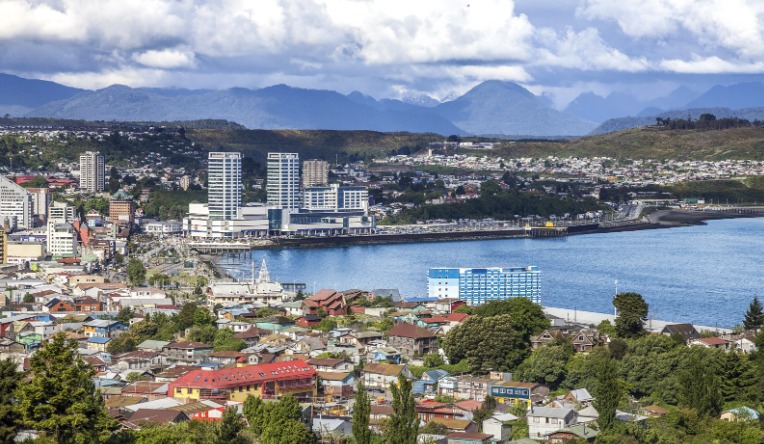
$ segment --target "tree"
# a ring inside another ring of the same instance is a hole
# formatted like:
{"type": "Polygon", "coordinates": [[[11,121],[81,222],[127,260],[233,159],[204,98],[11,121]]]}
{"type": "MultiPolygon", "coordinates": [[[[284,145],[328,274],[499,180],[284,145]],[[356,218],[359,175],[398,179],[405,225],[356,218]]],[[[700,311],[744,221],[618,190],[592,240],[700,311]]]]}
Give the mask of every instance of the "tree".
{"type": "Polygon", "coordinates": [[[548,385],[553,389],[557,387],[563,380],[566,373],[565,366],[569,358],[574,352],[564,345],[546,345],[533,351],[527,359],[522,362],[517,368],[516,372],[521,381],[530,381],[548,385]]]}
{"type": "Polygon", "coordinates": [[[424,357],[424,366],[429,368],[433,368],[438,367],[445,364],[444,360],[440,354],[436,352],[428,354],[424,357]]]}
{"type": "Polygon", "coordinates": [[[18,372],[16,363],[8,359],[0,360],[0,442],[6,443],[13,442],[18,427],[17,422],[17,415],[13,408],[14,393],[21,379],[22,374],[18,372]]]}
{"type": "Polygon", "coordinates": [[[27,188],[48,188],[49,186],[45,177],[41,175],[37,175],[32,179],[21,184],[22,187],[27,188]]]}
{"type": "Polygon", "coordinates": [[[76,340],[68,340],[63,332],[55,335],[30,358],[31,380],[16,389],[17,408],[21,424],[32,429],[46,432],[59,443],[80,442],[105,442],[117,426],[117,422],[108,417],[104,408],[100,393],[96,391],[92,378],[95,370],[77,354],[78,344],[76,340]]]}
{"type": "Polygon", "coordinates": [[[390,422],[385,434],[385,442],[388,444],[416,444],[419,425],[419,421],[417,413],[415,409],[416,403],[412,393],[412,381],[399,375],[398,383],[391,383],[390,388],[392,395],[392,405],[393,413],[390,417],[390,422]]]}
{"type": "Polygon", "coordinates": [[[322,319],[317,327],[317,329],[322,331],[327,332],[336,328],[337,328],[337,321],[334,317],[327,316],[322,319]]]}
{"type": "Polygon", "coordinates": [[[234,338],[234,332],[230,329],[224,328],[218,330],[213,341],[214,351],[239,351],[246,348],[246,344],[242,339],[234,338]]]}
{"type": "Polygon", "coordinates": [[[764,310],[757,296],[755,296],[748,309],[746,313],[743,321],[743,325],[746,330],[757,330],[761,328],[764,323],[764,310]]]}
{"type": "Polygon", "coordinates": [[[644,331],[644,323],[647,319],[648,311],[648,305],[639,293],[619,293],[614,297],[613,302],[618,314],[615,320],[615,326],[617,334],[622,337],[631,338],[641,335],[644,331]]]}
{"type": "Polygon", "coordinates": [[[372,431],[369,429],[370,409],[370,399],[363,385],[363,381],[359,381],[355,397],[355,401],[352,420],[352,433],[356,444],[371,444],[372,431]]]}
{"type": "Polygon", "coordinates": [[[134,310],[130,307],[123,307],[125,308],[121,308],[117,315],[115,319],[121,322],[125,325],[129,325],[130,320],[133,318],[134,314],[134,310]]]}
{"type": "Polygon", "coordinates": [[[442,346],[450,362],[454,363],[466,359],[473,371],[486,371],[490,369],[498,371],[507,371],[512,370],[523,361],[528,354],[530,344],[515,330],[513,316],[505,313],[500,315],[487,317],[475,316],[468,319],[460,325],[450,330],[444,339],[442,346]]]}
{"type": "Polygon", "coordinates": [[[25,294],[23,298],[23,302],[26,303],[34,303],[35,301],[35,297],[31,294],[25,294]]]}
{"type": "Polygon", "coordinates": [[[235,407],[229,407],[224,410],[219,426],[216,431],[216,444],[246,444],[248,441],[239,433],[244,429],[245,425],[241,414],[238,413],[235,407]]]}
{"type": "Polygon", "coordinates": [[[130,258],[127,268],[127,272],[128,282],[132,285],[139,285],[144,283],[146,275],[146,269],[143,265],[141,261],[135,258],[130,258]]]}
{"type": "Polygon", "coordinates": [[[715,374],[715,369],[709,369],[708,363],[701,357],[702,351],[691,349],[690,356],[686,363],[684,368],[678,373],[679,391],[679,398],[681,405],[694,409],[700,416],[707,415],[714,416],[718,415],[721,409],[722,401],[719,378],[715,374]]]}
{"type": "Polygon", "coordinates": [[[601,352],[595,357],[594,368],[595,372],[594,374],[596,383],[593,388],[595,400],[593,405],[599,414],[598,424],[602,430],[610,430],[615,423],[615,416],[618,405],[624,394],[622,383],[618,378],[618,364],[616,360],[609,355],[609,353],[601,352]]]}
{"type": "Polygon", "coordinates": [[[474,312],[476,316],[488,317],[505,314],[511,316],[515,330],[528,342],[531,336],[540,332],[547,328],[550,324],[543,311],[541,306],[524,297],[519,298],[513,298],[501,301],[490,301],[482,305],[475,308],[474,312]]]}

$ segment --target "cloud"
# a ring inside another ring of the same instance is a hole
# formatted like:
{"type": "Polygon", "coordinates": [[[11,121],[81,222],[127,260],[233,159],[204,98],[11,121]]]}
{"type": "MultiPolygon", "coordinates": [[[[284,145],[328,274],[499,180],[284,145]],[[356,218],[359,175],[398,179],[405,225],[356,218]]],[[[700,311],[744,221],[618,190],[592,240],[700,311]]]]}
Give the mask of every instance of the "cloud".
{"type": "Polygon", "coordinates": [[[581,16],[591,20],[614,21],[628,37],[649,40],[670,40],[674,38],[690,36],[699,47],[711,51],[718,48],[727,49],[742,57],[755,57],[764,55],[764,2],[758,0],[585,0],[577,12],[581,16]]]}
{"type": "Polygon", "coordinates": [[[563,91],[558,87],[565,82],[568,96],[573,85],[584,87],[595,78],[599,85],[633,74],[700,73],[757,73],[764,53],[764,2],[757,0],[449,0],[436,1],[386,0],[71,0],[0,0],[0,66],[8,72],[50,79],[81,87],[96,88],[119,82],[134,86],[179,86],[192,88],[261,87],[281,82],[308,88],[334,89],[345,93],[356,89],[377,97],[422,92],[438,97],[465,91],[483,80],[495,79],[519,82],[542,91],[563,91]]]}
{"type": "Polygon", "coordinates": [[[150,50],[133,55],[132,59],[144,66],[153,68],[168,69],[187,68],[195,66],[195,56],[192,52],[181,50],[166,49],[164,50],[150,50]]]}

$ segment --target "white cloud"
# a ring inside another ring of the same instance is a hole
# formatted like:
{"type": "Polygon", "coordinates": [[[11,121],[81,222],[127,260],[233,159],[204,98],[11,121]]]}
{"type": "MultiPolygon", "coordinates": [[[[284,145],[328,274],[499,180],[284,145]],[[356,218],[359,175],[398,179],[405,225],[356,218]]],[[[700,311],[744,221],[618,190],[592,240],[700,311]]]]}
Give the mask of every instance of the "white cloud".
{"type": "Polygon", "coordinates": [[[756,0],[584,0],[584,4],[577,11],[580,16],[592,20],[614,21],[628,37],[650,40],[667,40],[671,45],[670,39],[692,37],[697,45],[708,50],[722,48],[733,51],[740,56],[753,57],[764,55],[764,2],[756,0]]]}
{"type": "Polygon", "coordinates": [[[593,28],[587,28],[580,32],[576,32],[568,28],[563,35],[559,35],[554,31],[548,28],[539,30],[538,37],[542,44],[539,49],[539,58],[535,63],[546,66],[568,68],[575,68],[583,70],[601,70],[635,72],[646,71],[649,67],[649,63],[644,57],[636,58],[631,58],[619,50],[609,46],[600,36],[597,30],[593,28]]]}
{"type": "Polygon", "coordinates": [[[183,50],[164,49],[166,50],[151,50],[132,55],[133,60],[144,66],[153,68],[168,69],[187,68],[195,66],[195,55],[191,52],[183,50]]]}
{"type": "Polygon", "coordinates": [[[764,62],[742,63],[733,63],[715,56],[703,58],[696,56],[689,60],[674,59],[668,60],[664,60],[660,62],[660,67],[668,71],[680,73],[707,74],[741,73],[746,74],[755,74],[764,73],[764,62]]]}

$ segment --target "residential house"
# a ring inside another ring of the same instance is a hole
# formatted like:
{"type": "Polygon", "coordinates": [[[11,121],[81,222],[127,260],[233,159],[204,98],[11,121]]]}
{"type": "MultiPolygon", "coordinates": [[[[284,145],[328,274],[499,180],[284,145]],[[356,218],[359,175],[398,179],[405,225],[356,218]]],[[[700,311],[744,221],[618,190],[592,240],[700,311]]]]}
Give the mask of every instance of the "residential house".
{"type": "Polygon", "coordinates": [[[551,444],[566,444],[572,442],[578,443],[583,442],[594,442],[599,433],[599,431],[585,424],[575,424],[551,433],[546,436],[547,441],[551,444]]]}
{"type": "Polygon", "coordinates": [[[352,425],[350,421],[342,418],[313,418],[312,423],[312,431],[319,436],[319,442],[327,442],[327,437],[329,442],[345,442],[348,437],[352,436],[352,425]]]}
{"type": "Polygon", "coordinates": [[[234,334],[234,338],[243,340],[248,346],[252,346],[258,344],[261,337],[267,336],[272,332],[252,326],[248,329],[242,332],[234,334]]]}
{"type": "Polygon", "coordinates": [[[190,420],[194,420],[208,422],[212,421],[219,422],[222,417],[223,411],[226,407],[225,405],[208,400],[201,400],[197,402],[193,402],[172,407],[169,407],[168,410],[173,410],[182,412],[188,416],[190,420]]]}
{"type": "Polygon", "coordinates": [[[177,364],[194,365],[208,360],[210,354],[213,350],[213,346],[208,344],[193,342],[176,342],[165,345],[161,350],[167,364],[177,364]]]}
{"type": "Polygon", "coordinates": [[[472,432],[454,432],[449,434],[445,438],[447,444],[487,444],[492,443],[493,435],[488,434],[484,433],[472,432]]]}
{"type": "Polygon", "coordinates": [[[129,428],[140,428],[146,425],[155,425],[176,424],[190,420],[185,413],[179,411],[166,409],[140,409],[131,415],[124,423],[129,428]]]}
{"type": "Polygon", "coordinates": [[[595,398],[590,394],[586,388],[581,388],[579,389],[571,390],[563,396],[563,400],[573,403],[577,404],[583,407],[591,405],[595,398]]]}
{"type": "Polygon", "coordinates": [[[318,326],[324,317],[316,315],[308,314],[300,317],[296,320],[296,325],[300,327],[311,329],[318,326]]]}
{"type": "Polygon", "coordinates": [[[577,353],[587,353],[591,352],[593,348],[600,344],[604,343],[604,338],[602,338],[598,330],[589,328],[585,328],[571,335],[570,339],[574,348],[577,353]]]}
{"type": "Polygon", "coordinates": [[[444,396],[449,396],[458,399],[471,399],[482,402],[489,393],[489,387],[493,381],[487,378],[481,378],[469,376],[446,376],[438,380],[438,394],[444,396]]]}
{"type": "Polygon", "coordinates": [[[179,399],[191,400],[210,399],[228,400],[243,402],[250,395],[266,399],[276,399],[287,394],[291,394],[299,399],[309,399],[315,396],[316,378],[317,372],[305,362],[300,360],[254,365],[216,370],[196,370],[188,373],[168,385],[167,395],[179,399]]]}
{"type": "Polygon", "coordinates": [[[331,358],[311,358],[306,362],[320,372],[346,372],[353,371],[354,367],[353,364],[343,359],[331,358]]]}
{"type": "Polygon", "coordinates": [[[420,379],[413,382],[413,393],[433,394],[437,393],[437,384],[440,379],[450,374],[444,370],[438,369],[432,370],[424,371],[420,379]]]}
{"type": "Polygon", "coordinates": [[[86,336],[91,337],[96,336],[113,338],[117,337],[127,330],[127,327],[121,322],[113,320],[104,320],[96,319],[83,324],[83,331],[86,336]]]}
{"type": "Polygon", "coordinates": [[[732,347],[732,342],[728,340],[717,337],[710,337],[706,338],[699,338],[688,341],[690,346],[699,346],[707,348],[713,348],[725,350],[730,350],[732,347]]]}
{"type": "Polygon", "coordinates": [[[70,301],[66,299],[53,298],[51,299],[43,305],[43,310],[47,312],[72,312],[76,311],[74,304],[70,301]]]}
{"type": "Polygon", "coordinates": [[[677,335],[683,337],[685,344],[692,340],[700,338],[700,334],[699,333],[692,324],[686,323],[681,324],[670,324],[665,326],[660,332],[660,334],[670,336],[677,335]]]}
{"type": "Polygon", "coordinates": [[[490,386],[490,393],[499,403],[503,404],[524,405],[529,408],[531,403],[542,399],[549,394],[549,388],[540,384],[528,382],[510,381],[491,381],[490,386]]]}
{"type": "Polygon", "coordinates": [[[303,301],[303,311],[305,314],[318,315],[325,315],[338,316],[348,314],[348,306],[344,294],[335,290],[329,289],[323,289],[303,301]]]}
{"type": "Polygon", "coordinates": [[[237,365],[237,363],[247,363],[247,354],[239,352],[224,350],[226,351],[211,352],[209,355],[209,362],[218,363],[225,367],[237,365]]]}
{"type": "Polygon", "coordinates": [[[75,311],[80,312],[98,312],[103,310],[103,304],[91,297],[88,296],[76,297],[71,300],[74,305],[75,311]]]}
{"type": "Polygon", "coordinates": [[[493,415],[482,422],[482,431],[487,434],[491,435],[494,443],[506,443],[512,438],[512,426],[506,423],[517,420],[518,417],[509,413],[494,413],[493,415]]]}
{"type": "Polygon", "coordinates": [[[87,349],[96,351],[105,352],[112,338],[106,337],[93,336],[88,338],[86,346],[87,346],[87,349]]]}
{"type": "Polygon", "coordinates": [[[394,347],[400,351],[402,355],[408,359],[412,359],[416,357],[421,357],[430,353],[437,352],[438,348],[437,336],[433,331],[413,325],[407,324],[397,324],[387,332],[388,345],[394,347]]]}
{"type": "Polygon", "coordinates": [[[352,397],[354,393],[355,379],[353,372],[336,372],[318,371],[318,382],[319,394],[325,397],[327,402],[337,399],[346,399],[352,397]]]}
{"type": "Polygon", "coordinates": [[[372,391],[384,392],[388,391],[391,383],[398,383],[398,377],[402,376],[409,379],[413,379],[413,375],[405,364],[367,363],[364,367],[361,373],[361,379],[365,388],[372,391]]]}
{"type": "Polygon", "coordinates": [[[571,409],[540,407],[536,407],[529,410],[526,415],[528,426],[529,437],[532,439],[539,439],[543,440],[549,434],[567,427],[575,423],[577,419],[577,415],[575,411],[571,409]]]}
{"type": "Polygon", "coordinates": [[[162,359],[162,355],[156,351],[137,350],[112,356],[112,360],[113,366],[121,371],[127,371],[131,370],[136,371],[145,371],[154,369],[161,366],[162,359]]]}

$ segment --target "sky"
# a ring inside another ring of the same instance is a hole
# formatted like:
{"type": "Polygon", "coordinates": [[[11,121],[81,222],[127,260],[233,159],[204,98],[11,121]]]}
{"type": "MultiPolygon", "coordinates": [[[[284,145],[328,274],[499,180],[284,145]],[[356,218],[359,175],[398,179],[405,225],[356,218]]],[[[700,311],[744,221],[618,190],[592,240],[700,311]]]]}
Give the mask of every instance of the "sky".
{"type": "Polygon", "coordinates": [[[134,87],[171,87],[197,89],[258,88],[279,84],[349,93],[356,90],[376,98],[400,98],[425,94],[438,99],[454,97],[487,80],[514,81],[549,99],[560,108],[581,93],[590,91],[602,95],[624,91],[646,100],[663,95],[683,84],[701,92],[713,85],[761,80],[764,69],[764,0],[208,0],[0,0],[0,71],[92,90],[119,83],[134,87]]]}

